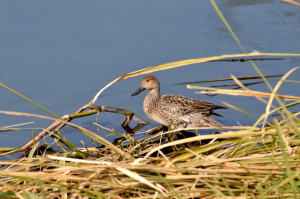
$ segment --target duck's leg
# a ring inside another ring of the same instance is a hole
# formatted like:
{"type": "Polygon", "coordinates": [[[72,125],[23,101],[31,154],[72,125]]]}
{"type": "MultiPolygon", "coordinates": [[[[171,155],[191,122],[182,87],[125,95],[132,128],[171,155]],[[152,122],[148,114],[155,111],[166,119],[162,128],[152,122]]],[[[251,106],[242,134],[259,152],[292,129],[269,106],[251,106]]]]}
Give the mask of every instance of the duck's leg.
{"type": "Polygon", "coordinates": [[[134,114],[133,113],[129,113],[131,114],[126,115],[126,117],[122,124],[120,125],[123,127],[129,126],[128,125],[130,121],[131,121],[134,114]]]}

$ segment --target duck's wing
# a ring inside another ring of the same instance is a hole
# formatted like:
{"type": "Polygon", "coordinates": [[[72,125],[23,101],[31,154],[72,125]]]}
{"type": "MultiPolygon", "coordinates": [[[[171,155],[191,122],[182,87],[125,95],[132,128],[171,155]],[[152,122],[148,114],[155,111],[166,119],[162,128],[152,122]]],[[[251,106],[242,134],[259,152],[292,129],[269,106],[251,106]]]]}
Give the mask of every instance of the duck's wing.
{"type": "Polygon", "coordinates": [[[160,99],[161,102],[163,102],[162,106],[164,106],[164,109],[168,110],[169,112],[173,112],[173,114],[180,114],[180,115],[184,114],[188,114],[193,112],[197,112],[208,116],[222,116],[214,112],[213,110],[220,109],[226,109],[228,108],[224,107],[208,102],[201,100],[189,98],[183,96],[177,95],[162,95],[160,99]]]}

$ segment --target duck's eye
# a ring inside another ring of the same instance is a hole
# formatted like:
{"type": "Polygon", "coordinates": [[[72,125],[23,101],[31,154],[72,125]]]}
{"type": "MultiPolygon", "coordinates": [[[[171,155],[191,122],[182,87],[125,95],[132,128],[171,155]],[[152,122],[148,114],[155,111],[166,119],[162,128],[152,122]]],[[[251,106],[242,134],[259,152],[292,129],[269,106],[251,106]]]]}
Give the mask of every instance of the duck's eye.
{"type": "Polygon", "coordinates": [[[148,80],[145,82],[149,82],[149,78],[148,80]]]}

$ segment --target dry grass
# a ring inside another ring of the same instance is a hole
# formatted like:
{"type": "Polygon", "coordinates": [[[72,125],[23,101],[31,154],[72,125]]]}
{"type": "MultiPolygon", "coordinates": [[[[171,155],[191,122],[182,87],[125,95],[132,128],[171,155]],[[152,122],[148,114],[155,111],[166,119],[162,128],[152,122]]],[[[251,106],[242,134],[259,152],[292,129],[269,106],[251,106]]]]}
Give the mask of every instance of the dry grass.
{"type": "MultiPolygon", "coordinates": [[[[300,196],[299,187],[299,170],[300,164],[299,147],[300,141],[299,134],[288,124],[279,124],[275,121],[275,127],[269,127],[263,132],[259,130],[252,131],[242,130],[213,135],[199,136],[169,142],[168,134],[161,134],[140,140],[129,139],[127,145],[117,146],[135,159],[126,160],[119,154],[107,148],[101,149],[90,148],[88,153],[85,149],[81,152],[91,155],[88,159],[67,158],[70,154],[58,153],[54,155],[31,155],[27,158],[16,161],[0,161],[4,168],[0,172],[1,179],[0,198],[145,198],[296,198],[300,196]],[[204,144],[199,145],[199,140],[210,140],[204,144]],[[217,140],[221,137],[227,137],[229,139],[217,140]],[[158,142],[153,140],[162,136],[158,142]]],[[[297,127],[299,131],[299,123],[294,123],[297,127]]]]}

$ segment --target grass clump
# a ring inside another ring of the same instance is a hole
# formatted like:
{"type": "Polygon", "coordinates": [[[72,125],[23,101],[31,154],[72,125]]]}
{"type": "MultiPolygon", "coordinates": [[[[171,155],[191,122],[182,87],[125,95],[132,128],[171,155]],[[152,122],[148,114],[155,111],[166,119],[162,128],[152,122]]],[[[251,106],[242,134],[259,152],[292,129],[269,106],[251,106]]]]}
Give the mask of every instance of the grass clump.
{"type": "Polygon", "coordinates": [[[136,141],[130,136],[126,137],[127,140],[116,146],[125,153],[131,155],[132,159],[126,159],[118,153],[108,148],[87,148],[80,151],[86,155],[87,159],[70,158],[70,153],[57,153],[53,155],[33,155],[34,146],[28,158],[15,161],[1,161],[2,168],[0,172],[0,198],[7,198],[300,198],[299,182],[300,166],[299,146],[300,142],[299,132],[299,122],[295,122],[293,117],[285,117],[285,122],[274,121],[269,128],[256,127],[253,131],[250,126],[243,130],[228,131],[218,134],[191,137],[187,138],[179,138],[184,132],[174,132],[178,139],[170,142],[170,132],[160,133],[136,141]]]}

